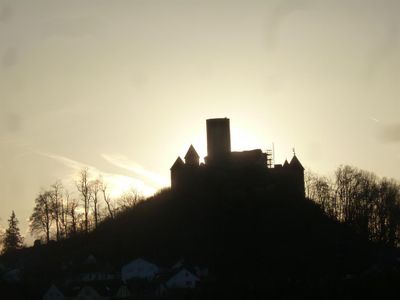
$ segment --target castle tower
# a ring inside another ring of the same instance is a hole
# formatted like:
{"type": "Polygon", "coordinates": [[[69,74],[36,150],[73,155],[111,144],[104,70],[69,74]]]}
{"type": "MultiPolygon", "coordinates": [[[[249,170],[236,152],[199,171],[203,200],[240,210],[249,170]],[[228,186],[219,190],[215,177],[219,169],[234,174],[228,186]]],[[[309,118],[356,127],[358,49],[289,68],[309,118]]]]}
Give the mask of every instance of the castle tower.
{"type": "Polygon", "coordinates": [[[295,154],[294,154],[288,166],[289,171],[290,170],[293,182],[293,186],[296,190],[298,193],[298,195],[300,195],[305,198],[305,194],[304,173],[304,168],[300,162],[295,154]]]}
{"type": "Polygon", "coordinates": [[[214,119],[206,119],[207,129],[207,153],[206,164],[212,164],[224,161],[228,158],[231,152],[230,127],[230,120],[227,118],[218,118],[214,119]]]}
{"type": "Polygon", "coordinates": [[[178,157],[170,169],[171,173],[171,187],[172,189],[176,189],[177,186],[179,181],[180,181],[182,175],[182,171],[185,165],[183,161],[180,157],[178,157]]]}
{"type": "Polygon", "coordinates": [[[188,149],[187,153],[184,158],[185,158],[185,161],[186,165],[191,166],[199,166],[199,161],[200,157],[193,146],[194,145],[190,145],[189,149],[188,149]]]}

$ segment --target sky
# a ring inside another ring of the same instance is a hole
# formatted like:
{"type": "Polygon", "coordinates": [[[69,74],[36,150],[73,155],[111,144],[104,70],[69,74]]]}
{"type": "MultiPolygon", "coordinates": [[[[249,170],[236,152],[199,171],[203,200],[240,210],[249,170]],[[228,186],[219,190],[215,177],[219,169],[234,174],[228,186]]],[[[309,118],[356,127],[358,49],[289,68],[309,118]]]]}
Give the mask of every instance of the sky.
{"type": "Polygon", "coordinates": [[[93,178],[101,174],[112,189],[113,199],[132,187],[147,195],[170,184],[169,169],[178,155],[184,156],[191,143],[203,158],[206,154],[206,137],[205,122],[206,118],[227,117],[231,120],[232,150],[260,149],[275,149],[275,164],[292,157],[292,149],[306,168],[324,175],[332,174],[339,165],[347,164],[400,180],[400,2],[396,0],[228,0],[104,0],[88,1],[0,0],[0,225],[5,227],[12,210],[17,214],[23,234],[29,239],[28,220],[39,192],[59,180],[78,198],[74,183],[81,168],[88,167],[93,178]]]}

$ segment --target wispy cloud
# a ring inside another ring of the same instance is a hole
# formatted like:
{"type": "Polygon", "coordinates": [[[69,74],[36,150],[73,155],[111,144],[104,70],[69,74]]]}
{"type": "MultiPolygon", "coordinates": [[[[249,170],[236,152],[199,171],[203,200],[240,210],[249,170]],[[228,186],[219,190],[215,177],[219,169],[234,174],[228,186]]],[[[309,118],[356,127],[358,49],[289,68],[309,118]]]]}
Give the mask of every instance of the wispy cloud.
{"type": "Polygon", "coordinates": [[[102,177],[104,181],[108,185],[110,193],[112,197],[117,197],[126,192],[132,189],[134,189],[146,196],[150,196],[156,191],[155,187],[148,185],[143,181],[139,179],[129,176],[107,172],[100,170],[95,167],[72,159],[67,157],[55,154],[42,152],[37,152],[41,155],[49,158],[59,162],[65,166],[73,170],[70,175],[70,179],[72,180],[77,178],[77,173],[84,168],[88,168],[89,177],[92,179],[102,177]]]}
{"type": "Polygon", "coordinates": [[[64,156],[54,154],[43,152],[37,152],[40,154],[47,157],[55,160],[65,165],[66,166],[75,170],[80,170],[83,168],[94,169],[96,170],[97,169],[88,165],[77,161],[66,157],[64,156]]]}
{"type": "Polygon", "coordinates": [[[127,170],[145,178],[155,183],[160,187],[164,187],[164,186],[168,185],[168,180],[160,175],[145,169],[137,163],[130,160],[124,156],[119,154],[102,154],[101,156],[110,163],[120,168],[127,170]]]}

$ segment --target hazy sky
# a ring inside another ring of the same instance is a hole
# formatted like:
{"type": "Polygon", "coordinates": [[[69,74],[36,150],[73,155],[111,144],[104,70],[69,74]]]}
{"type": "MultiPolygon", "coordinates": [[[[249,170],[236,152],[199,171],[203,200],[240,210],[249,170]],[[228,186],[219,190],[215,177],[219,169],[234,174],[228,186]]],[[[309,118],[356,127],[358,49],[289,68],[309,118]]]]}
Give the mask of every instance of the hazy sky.
{"type": "Polygon", "coordinates": [[[90,167],[93,174],[100,173],[114,188],[114,197],[132,184],[147,194],[169,183],[169,168],[179,154],[183,157],[191,142],[203,157],[206,151],[205,118],[230,117],[233,150],[275,147],[276,164],[291,156],[293,146],[304,166],[323,174],[330,174],[339,164],[349,164],[375,172],[381,176],[400,178],[400,1],[368,0],[292,0],[232,1],[204,0],[80,1],[0,0],[0,185],[1,197],[0,224],[5,226],[13,208],[25,233],[36,194],[60,178],[74,192],[73,181],[82,165],[90,167]]]}

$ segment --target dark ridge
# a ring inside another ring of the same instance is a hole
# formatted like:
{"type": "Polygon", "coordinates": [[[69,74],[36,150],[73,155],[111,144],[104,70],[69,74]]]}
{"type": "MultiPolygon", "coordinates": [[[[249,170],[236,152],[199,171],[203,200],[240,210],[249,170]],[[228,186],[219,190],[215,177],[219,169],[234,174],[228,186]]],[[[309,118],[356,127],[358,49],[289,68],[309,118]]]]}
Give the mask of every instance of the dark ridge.
{"type": "Polygon", "coordinates": [[[57,279],[61,281],[64,275],[63,265],[73,262],[82,261],[90,254],[117,270],[125,263],[137,257],[144,257],[161,265],[170,266],[181,258],[208,266],[215,281],[211,293],[227,296],[232,287],[244,295],[251,293],[279,297],[309,295],[321,296],[320,293],[333,292],[333,299],[337,293],[348,292],[345,277],[363,274],[376,260],[377,247],[353,233],[349,228],[326,217],[316,204],[304,198],[288,198],[274,191],[243,190],[239,189],[214,192],[207,191],[185,192],[174,192],[166,190],[119,215],[116,219],[104,221],[96,230],[88,234],[51,244],[24,249],[12,257],[2,257],[6,261],[24,265],[25,282],[34,290],[40,286],[44,289],[57,279]]]}

